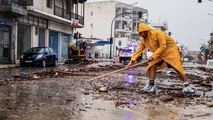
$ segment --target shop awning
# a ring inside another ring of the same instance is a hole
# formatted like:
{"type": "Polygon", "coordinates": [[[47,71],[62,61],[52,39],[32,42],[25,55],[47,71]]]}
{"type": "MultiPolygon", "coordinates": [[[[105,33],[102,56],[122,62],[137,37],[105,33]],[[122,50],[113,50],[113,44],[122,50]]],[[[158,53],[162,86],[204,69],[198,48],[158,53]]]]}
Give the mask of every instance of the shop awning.
{"type": "Polygon", "coordinates": [[[84,41],[90,46],[102,46],[110,44],[110,41],[108,40],[100,39],[96,38],[90,39],[92,38],[86,39],[88,38],[82,40],[84,41]]]}
{"type": "Polygon", "coordinates": [[[98,41],[94,43],[96,44],[102,45],[109,44],[110,44],[110,41],[104,40],[98,40],[98,41]]]}

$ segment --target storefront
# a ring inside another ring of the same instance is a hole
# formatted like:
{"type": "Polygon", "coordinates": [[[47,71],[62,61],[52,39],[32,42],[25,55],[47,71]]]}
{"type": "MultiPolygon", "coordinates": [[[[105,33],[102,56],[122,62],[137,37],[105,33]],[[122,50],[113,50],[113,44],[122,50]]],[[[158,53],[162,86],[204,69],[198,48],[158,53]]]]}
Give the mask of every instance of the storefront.
{"type": "Polygon", "coordinates": [[[51,47],[54,51],[55,53],[56,51],[58,58],[59,56],[59,33],[55,31],[49,31],[49,47],[51,47]]]}
{"type": "Polygon", "coordinates": [[[71,35],[67,34],[54,31],[50,30],[49,33],[49,47],[50,47],[56,52],[59,59],[63,59],[64,60],[68,59],[68,45],[71,41],[71,35]]]}
{"type": "Polygon", "coordinates": [[[23,16],[18,18],[17,29],[17,60],[19,60],[22,53],[26,51],[28,49],[32,47],[42,47],[46,45],[46,36],[45,38],[46,31],[48,28],[48,20],[38,16],[28,14],[30,15],[26,16],[23,16]]]}
{"type": "Polygon", "coordinates": [[[12,26],[12,21],[10,19],[6,18],[5,17],[0,15],[0,63],[11,63],[12,61],[11,57],[12,58],[11,52],[12,54],[12,42],[11,38],[12,30],[11,24],[12,26]]]}
{"type": "Polygon", "coordinates": [[[28,49],[31,48],[31,26],[23,24],[20,24],[19,22],[18,26],[18,30],[17,43],[17,59],[20,59],[21,54],[28,49]]]}
{"type": "Polygon", "coordinates": [[[70,35],[66,34],[62,34],[62,38],[61,47],[61,58],[67,60],[68,58],[68,45],[71,41],[70,37],[71,39],[70,35]]]}
{"type": "Polygon", "coordinates": [[[10,46],[11,40],[11,36],[10,38],[11,32],[11,27],[7,25],[0,25],[0,63],[9,63],[11,61],[10,58],[10,52],[11,44],[10,46]]]}

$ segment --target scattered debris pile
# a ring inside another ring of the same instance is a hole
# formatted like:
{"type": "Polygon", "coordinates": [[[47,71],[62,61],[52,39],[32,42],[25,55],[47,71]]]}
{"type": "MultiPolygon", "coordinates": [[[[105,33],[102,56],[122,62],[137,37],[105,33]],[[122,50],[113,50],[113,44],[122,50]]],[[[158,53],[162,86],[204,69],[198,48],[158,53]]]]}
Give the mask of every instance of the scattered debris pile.
{"type": "Polygon", "coordinates": [[[70,69],[66,68],[60,69],[54,69],[54,68],[50,70],[42,71],[33,73],[29,73],[21,72],[21,73],[17,75],[13,75],[11,76],[15,79],[11,80],[5,79],[0,80],[0,85],[4,85],[9,83],[11,81],[19,81],[36,80],[41,80],[45,78],[60,78],[66,76],[97,76],[97,74],[95,73],[102,71],[109,71],[119,69],[123,67],[123,65],[104,65],[106,66],[100,65],[96,65],[98,66],[92,66],[88,68],[82,68],[78,69],[76,68],[70,69]]]}

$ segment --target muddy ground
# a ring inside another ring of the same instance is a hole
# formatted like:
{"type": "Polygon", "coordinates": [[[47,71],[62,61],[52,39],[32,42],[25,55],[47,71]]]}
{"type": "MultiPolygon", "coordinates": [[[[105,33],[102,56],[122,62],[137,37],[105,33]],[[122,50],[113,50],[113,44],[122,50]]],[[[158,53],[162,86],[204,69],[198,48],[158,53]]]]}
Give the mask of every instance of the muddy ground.
{"type": "Polygon", "coordinates": [[[80,65],[76,68],[73,67],[76,65],[62,65],[56,68],[20,68],[0,69],[0,120],[101,120],[181,120],[212,120],[213,116],[213,92],[212,88],[213,82],[213,71],[204,68],[192,63],[185,63],[184,66],[187,76],[196,92],[191,94],[182,93],[182,83],[176,74],[172,69],[165,69],[157,73],[156,85],[159,90],[155,93],[143,93],[141,90],[148,81],[145,74],[146,65],[117,73],[97,80],[91,81],[89,79],[124,67],[124,65],[108,63],[97,63],[99,64],[87,65],[80,65]]]}

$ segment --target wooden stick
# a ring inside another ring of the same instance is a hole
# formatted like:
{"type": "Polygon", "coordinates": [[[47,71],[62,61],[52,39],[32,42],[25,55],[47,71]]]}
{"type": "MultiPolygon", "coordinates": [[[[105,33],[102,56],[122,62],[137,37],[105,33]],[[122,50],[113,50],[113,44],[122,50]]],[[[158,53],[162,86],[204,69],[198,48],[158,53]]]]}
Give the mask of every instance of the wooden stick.
{"type": "Polygon", "coordinates": [[[126,67],[112,72],[99,76],[95,77],[89,80],[95,80],[103,77],[108,76],[115,73],[125,70],[131,68],[141,65],[142,65],[148,62],[147,60],[145,61],[143,61],[139,63],[137,63],[127,68],[126,67]]]}
{"type": "Polygon", "coordinates": [[[82,59],[78,64],[73,67],[74,68],[75,68],[81,64],[83,63],[82,59]]]}

